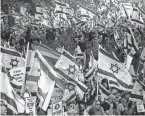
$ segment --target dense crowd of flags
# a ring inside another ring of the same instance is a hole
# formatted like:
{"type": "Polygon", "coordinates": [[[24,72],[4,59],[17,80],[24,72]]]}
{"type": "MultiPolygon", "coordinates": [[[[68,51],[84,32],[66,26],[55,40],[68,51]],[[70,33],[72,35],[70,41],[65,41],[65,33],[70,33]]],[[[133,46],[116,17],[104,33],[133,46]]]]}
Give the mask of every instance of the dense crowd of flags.
{"type": "MultiPolygon", "coordinates": [[[[15,50],[7,47],[0,46],[1,52],[1,79],[0,77],[1,86],[0,90],[1,98],[7,106],[15,114],[24,113],[25,109],[25,97],[31,97],[31,92],[36,92],[38,102],[38,106],[45,111],[47,111],[52,94],[55,87],[56,86],[63,90],[64,94],[61,101],[69,102],[73,101],[77,96],[82,100],[86,94],[85,93],[88,88],[84,82],[85,78],[90,79],[93,86],[93,92],[97,87],[97,97],[100,93],[103,98],[107,98],[109,95],[109,91],[101,84],[99,84],[103,78],[107,79],[109,87],[113,87],[123,91],[127,91],[131,92],[130,100],[135,101],[143,101],[144,97],[141,93],[145,94],[145,84],[143,83],[144,77],[144,67],[145,48],[143,48],[137,63],[138,69],[132,68],[133,75],[130,70],[132,65],[133,56],[139,51],[139,47],[131,28],[127,26],[127,31],[123,41],[120,38],[119,31],[116,29],[113,30],[113,36],[115,47],[116,49],[121,47],[122,41],[125,53],[126,51],[126,58],[125,63],[122,63],[114,52],[110,53],[105,50],[100,44],[98,50],[98,60],[95,59],[92,50],[90,55],[89,68],[85,75],[83,72],[83,68],[82,64],[79,65],[76,59],[82,59],[86,60],[85,57],[86,54],[82,52],[78,45],[75,50],[74,55],[71,54],[61,46],[56,50],[42,44],[35,42],[31,45],[32,49],[28,43],[25,57],[22,57],[22,54],[15,50]],[[135,84],[132,83],[133,78],[138,72],[141,73],[135,81],[135,84]],[[68,91],[68,87],[66,90],[66,85],[72,85],[74,86],[72,90],[68,91]]],[[[58,20],[59,26],[69,25],[72,26],[82,24],[87,24],[88,21],[93,19],[91,26],[94,27],[96,26],[99,31],[104,29],[108,27],[115,27],[119,21],[120,17],[124,17],[132,23],[144,28],[144,22],[142,18],[145,14],[139,6],[134,6],[131,4],[119,4],[120,1],[114,0],[114,3],[120,5],[120,12],[114,12],[110,10],[105,5],[99,9],[95,12],[91,11],[80,5],[79,4],[78,9],[77,17],[73,16],[72,20],[68,20],[67,14],[72,15],[74,11],[70,8],[69,4],[64,4],[56,1],[55,17],[56,23],[58,20]],[[107,22],[101,15],[103,11],[108,12],[108,18],[107,22]],[[67,21],[67,24],[63,23],[67,21]],[[73,23],[70,21],[74,20],[73,23]]],[[[36,13],[41,15],[43,13],[41,7],[36,8],[36,13]]],[[[45,19],[42,23],[47,25],[45,19]]],[[[22,8],[22,11],[26,10],[22,8]]],[[[87,97],[85,97],[86,102],[87,97]]],[[[37,18],[39,19],[39,15],[37,18]]]]}
{"type": "MultiPolygon", "coordinates": [[[[39,107],[46,111],[50,101],[53,90],[55,85],[64,90],[64,95],[63,100],[65,101],[69,100],[70,101],[76,97],[77,93],[82,100],[88,87],[85,85],[83,80],[84,76],[81,71],[74,57],[65,50],[64,49],[62,54],[49,48],[44,45],[37,43],[33,44],[34,48],[32,51],[27,48],[27,54],[25,60],[20,53],[14,50],[5,47],[1,47],[2,60],[1,71],[2,76],[1,77],[1,99],[4,100],[8,107],[15,113],[22,113],[24,110],[24,103],[25,105],[24,98],[25,94],[30,97],[30,92],[36,92],[39,100],[40,98],[39,107]],[[76,88],[74,92],[65,91],[66,87],[64,86],[69,83],[73,84],[76,88]],[[16,71],[19,69],[22,74],[18,79],[15,74],[13,78],[10,72],[12,70],[16,71]],[[18,90],[24,97],[16,97],[18,90]]],[[[85,76],[85,78],[90,78],[95,77],[97,81],[101,81],[101,77],[108,79],[109,85],[110,87],[114,87],[120,90],[127,91],[131,91],[131,100],[135,99],[136,100],[143,100],[143,96],[140,94],[140,90],[144,90],[142,91],[145,92],[145,86],[138,78],[133,87],[131,74],[128,71],[127,67],[111,54],[110,54],[100,46],[99,47],[98,55],[99,57],[97,62],[91,55],[90,64],[93,62],[90,69],[85,76]]],[[[104,97],[109,95],[109,91],[100,84],[99,91],[104,97]]]]}

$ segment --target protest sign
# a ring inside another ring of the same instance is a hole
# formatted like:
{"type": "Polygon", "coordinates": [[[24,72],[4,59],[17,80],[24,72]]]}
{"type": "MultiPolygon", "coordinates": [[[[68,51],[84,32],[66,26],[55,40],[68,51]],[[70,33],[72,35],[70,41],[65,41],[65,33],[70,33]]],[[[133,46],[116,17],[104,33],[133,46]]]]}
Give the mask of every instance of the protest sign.
{"type": "Polygon", "coordinates": [[[145,112],[145,110],[144,106],[142,102],[138,102],[137,105],[137,110],[138,114],[140,112],[145,112]]]}
{"type": "Polygon", "coordinates": [[[53,108],[52,109],[53,115],[63,115],[62,100],[61,102],[60,102],[53,104],[53,108]]]}
{"type": "Polygon", "coordinates": [[[30,114],[28,113],[35,115],[36,113],[36,97],[26,97],[25,100],[25,109],[26,113],[27,113],[30,114]]]}
{"type": "Polygon", "coordinates": [[[58,102],[61,101],[64,93],[64,91],[59,88],[57,88],[55,87],[53,91],[51,99],[52,103],[53,104],[58,102]]]}
{"type": "Polygon", "coordinates": [[[24,71],[24,67],[15,67],[17,68],[13,68],[8,72],[10,72],[10,76],[14,77],[15,80],[21,83],[22,81],[22,80],[24,73],[25,69],[24,71]]]}

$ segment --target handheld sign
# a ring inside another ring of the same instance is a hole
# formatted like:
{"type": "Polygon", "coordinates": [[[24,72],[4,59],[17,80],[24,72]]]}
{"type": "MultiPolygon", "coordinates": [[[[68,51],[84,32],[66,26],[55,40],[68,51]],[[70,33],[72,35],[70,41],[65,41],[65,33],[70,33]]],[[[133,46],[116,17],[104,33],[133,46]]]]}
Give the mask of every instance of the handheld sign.
{"type": "Polygon", "coordinates": [[[53,108],[52,109],[53,115],[57,116],[56,115],[58,116],[59,114],[59,116],[64,114],[63,113],[62,102],[58,102],[58,103],[53,104],[53,108]]]}
{"type": "Polygon", "coordinates": [[[143,103],[137,103],[137,110],[138,114],[140,112],[145,112],[145,109],[143,103]]]}
{"type": "Polygon", "coordinates": [[[10,72],[10,76],[14,77],[14,78],[17,82],[22,83],[22,79],[24,74],[25,69],[24,71],[24,67],[16,67],[18,68],[13,68],[8,72],[10,72]]]}
{"type": "Polygon", "coordinates": [[[51,97],[52,103],[53,104],[61,101],[64,93],[64,91],[59,88],[57,88],[55,87],[54,89],[51,97]]]}
{"type": "Polygon", "coordinates": [[[36,115],[36,97],[29,97],[25,98],[25,103],[26,101],[25,108],[26,113],[34,115],[36,115]]]}

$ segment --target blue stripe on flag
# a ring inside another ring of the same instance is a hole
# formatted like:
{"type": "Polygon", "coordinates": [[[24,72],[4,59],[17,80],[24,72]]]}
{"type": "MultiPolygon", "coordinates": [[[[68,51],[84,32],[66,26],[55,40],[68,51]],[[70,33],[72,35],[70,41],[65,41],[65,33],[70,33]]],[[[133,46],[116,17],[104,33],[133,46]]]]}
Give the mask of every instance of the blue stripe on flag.
{"type": "Polygon", "coordinates": [[[121,62],[117,59],[111,54],[105,51],[104,51],[101,47],[99,51],[106,56],[118,62],[121,62]]]}
{"type": "Polygon", "coordinates": [[[135,94],[131,94],[130,97],[131,98],[133,98],[143,100],[143,96],[135,94]]]}
{"type": "Polygon", "coordinates": [[[117,80],[118,83],[125,88],[132,89],[133,89],[133,85],[128,85],[122,81],[120,80],[111,73],[103,70],[99,68],[98,71],[98,73],[100,73],[107,76],[111,77],[117,80]]]}
{"type": "Polygon", "coordinates": [[[16,51],[8,49],[1,48],[1,52],[6,54],[18,57],[21,57],[21,55],[16,51]]]}

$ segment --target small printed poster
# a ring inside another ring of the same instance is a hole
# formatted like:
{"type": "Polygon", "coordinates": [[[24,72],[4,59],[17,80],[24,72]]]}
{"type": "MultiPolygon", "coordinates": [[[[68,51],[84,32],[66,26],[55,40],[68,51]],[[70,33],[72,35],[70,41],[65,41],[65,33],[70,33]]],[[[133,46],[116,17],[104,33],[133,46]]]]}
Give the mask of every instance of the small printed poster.
{"type": "Polygon", "coordinates": [[[25,104],[26,102],[25,107],[26,113],[34,115],[36,114],[36,97],[26,97],[25,100],[25,104]]]}
{"type": "Polygon", "coordinates": [[[145,109],[143,103],[137,103],[137,112],[145,112],[145,109]]]}
{"type": "Polygon", "coordinates": [[[58,102],[58,103],[53,104],[53,108],[52,109],[53,115],[58,116],[63,115],[63,111],[62,102],[58,102]]]}

